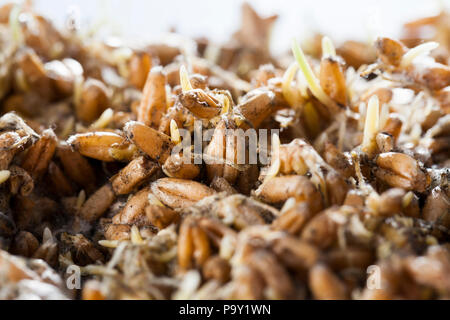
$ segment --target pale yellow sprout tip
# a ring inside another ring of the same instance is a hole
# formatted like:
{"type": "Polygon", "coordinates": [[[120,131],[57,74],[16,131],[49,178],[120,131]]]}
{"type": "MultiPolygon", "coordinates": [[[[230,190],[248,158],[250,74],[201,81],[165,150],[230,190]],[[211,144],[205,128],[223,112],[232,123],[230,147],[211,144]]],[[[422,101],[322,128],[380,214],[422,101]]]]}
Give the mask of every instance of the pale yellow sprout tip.
{"type": "Polygon", "coordinates": [[[190,82],[188,73],[184,65],[182,65],[180,69],[180,82],[182,89],[183,93],[185,93],[193,90],[193,88],[191,82],[190,82]]]}
{"type": "Polygon", "coordinates": [[[110,108],[106,110],[105,110],[96,122],[92,124],[91,128],[96,129],[103,129],[107,127],[111,122],[113,118],[114,114],[114,111],[110,108]]]}
{"type": "Polygon", "coordinates": [[[294,62],[289,67],[286,71],[283,78],[282,88],[283,94],[288,103],[292,106],[294,106],[298,101],[298,91],[296,91],[296,89],[292,87],[292,83],[298,70],[298,64],[294,62]]]}
{"type": "Polygon", "coordinates": [[[323,57],[336,57],[336,50],[333,43],[329,37],[325,36],[322,39],[322,47],[323,57]]]}
{"type": "Polygon", "coordinates": [[[409,192],[404,196],[402,200],[402,204],[403,208],[407,208],[411,203],[414,198],[414,193],[411,191],[409,192]]]}
{"type": "Polygon", "coordinates": [[[131,240],[133,244],[141,244],[143,243],[143,239],[142,238],[138,227],[134,225],[131,229],[131,240]]]}
{"type": "Polygon", "coordinates": [[[148,195],[148,199],[151,206],[152,205],[161,207],[165,207],[163,203],[151,193],[148,195]]]}
{"type": "Polygon", "coordinates": [[[115,240],[101,240],[98,242],[100,246],[107,248],[114,249],[118,247],[119,243],[119,241],[115,240]]]}
{"type": "Polygon", "coordinates": [[[179,129],[177,124],[175,120],[172,119],[170,123],[170,127],[171,137],[173,143],[177,144],[181,143],[181,137],[179,129]]]}
{"type": "Polygon", "coordinates": [[[84,204],[86,200],[86,192],[83,190],[81,190],[77,198],[76,207],[77,209],[81,209],[81,208],[84,204]]]}
{"type": "Polygon", "coordinates": [[[378,96],[374,95],[369,99],[368,105],[365,125],[364,132],[364,136],[362,148],[364,152],[370,153],[372,150],[373,143],[376,137],[376,135],[379,130],[380,124],[380,105],[378,96]]]}
{"type": "Polygon", "coordinates": [[[267,172],[264,182],[265,183],[269,181],[277,176],[281,168],[281,163],[279,158],[273,161],[271,166],[267,172]]]}
{"type": "Polygon", "coordinates": [[[222,114],[228,114],[230,112],[230,108],[231,106],[229,98],[226,96],[224,96],[223,103],[222,114]]]}

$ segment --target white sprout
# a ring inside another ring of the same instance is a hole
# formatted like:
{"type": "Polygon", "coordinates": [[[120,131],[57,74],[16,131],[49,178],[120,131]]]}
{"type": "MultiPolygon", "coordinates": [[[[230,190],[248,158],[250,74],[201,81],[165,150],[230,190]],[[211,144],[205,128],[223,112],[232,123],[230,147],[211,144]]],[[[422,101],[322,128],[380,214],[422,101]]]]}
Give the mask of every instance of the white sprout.
{"type": "Polygon", "coordinates": [[[175,120],[172,119],[170,123],[170,127],[171,137],[172,142],[177,145],[181,143],[181,135],[177,124],[175,120]]]}
{"type": "Polygon", "coordinates": [[[185,67],[186,66],[181,66],[180,71],[180,83],[184,94],[185,93],[194,90],[190,81],[188,73],[185,67]]]}
{"type": "Polygon", "coordinates": [[[336,57],[336,50],[330,38],[326,36],[322,38],[322,45],[323,57],[332,57],[332,58],[336,57]]]}
{"type": "Polygon", "coordinates": [[[370,98],[368,105],[365,125],[363,142],[362,146],[362,150],[367,153],[371,153],[373,148],[374,142],[376,135],[379,130],[380,118],[380,108],[379,99],[377,95],[375,95],[370,98]]]}
{"type": "Polygon", "coordinates": [[[115,249],[119,246],[120,242],[121,241],[113,240],[101,240],[98,242],[100,246],[111,249],[115,249]]]}
{"type": "Polygon", "coordinates": [[[188,271],[190,272],[186,273],[180,285],[180,287],[178,291],[174,294],[174,300],[185,300],[190,298],[197,291],[201,284],[201,277],[198,271],[188,271]]]}
{"type": "Polygon", "coordinates": [[[10,178],[11,174],[11,172],[7,170],[4,170],[0,171],[0,185],[4,183],[10,178]]]}
{"type": "Polygon", "coordinates": [[[435,42],[426,42],[410,50],[404,55],[402,59],[401,66],[403,68],[410,66],[417,57],[425,55],[428,55],[430,52],[439,47],[439,43],[435,42]]]}
{"type": "Polygon", "coordinates": [[[96,122],[94,122],[91,126],[92,129],[103,129],[105,128],[109,125],[112,120],[114,115],[114,111],[110,108],[106,110],[105,110],[96,122]]]}

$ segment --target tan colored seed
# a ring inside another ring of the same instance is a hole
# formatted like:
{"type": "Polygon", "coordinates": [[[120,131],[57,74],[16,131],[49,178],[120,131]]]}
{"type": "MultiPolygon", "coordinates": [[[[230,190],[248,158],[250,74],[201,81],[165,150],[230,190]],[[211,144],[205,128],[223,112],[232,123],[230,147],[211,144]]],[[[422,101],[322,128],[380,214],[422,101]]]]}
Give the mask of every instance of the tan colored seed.
{"type": "Polygon", "coordinates": [[[300,270],[307,271],[311,268],[316,264],[320,257],[320,252],[317,248],[310,244],[298,239],[294,237],[284,237],[284,238],[276,240],[273,246],[274,253],[278,256],[279,259],[289,267],[295,270],[300,270]]]}
{"type": "Polygon", "coordinates": [[[74,190],[70,181],[62,171],[59,166],[55,163],[51,162],[48,169],[48,174],[47,174],[49,179],[53,185],[55,192],[62,196],[69,196],[75,194],[74,190]]]}
{"type": "Polygon", "coordinates": [[[148,126],[153,128],[157,128],[160,126],[161,120],[167,106],[165,84],[166,86],[166,77],[161,67],[157,67],[152,69],[148,76],[143,92],[143,96],[138,109],[138,121],[143,123],[148,126]]]}
{"type": "Polygon", "coordinates": [[[192,226],[185,221],[181,226],[179,231],[178,244],[178,264],[180,268],[185,270],[189,269],[192,265],[191,261],[194,250],[192,226]]]}
{"type": "Polygon", "coordinates": [[[178,155],[176,154],[169,157],[164,164],[162,168],[164,172],[168,177],[173,178],[183,179],[190,180],[197,178],[201,171],[201,166],[194,164],[194,159],[185,157],[182,155],[178,155]]]}
{"type": "Polygon", "coordinates": [[[314,214],[311,210],[308,204],[304,202],[299,203],[294,205],[294,207],[282,213],[282,215],[276,219],[273,223],[273,228],[276,230],[281,230],[289,233],[294,235],[300,233],[301,231],[308,221],[312,218],[314,214]]]}
{"type": "Polygon", "coordinates": [[[67,142],[78,152],[84,156],[98,160],[106,162],[114,162],[118,160],[110,153],[111,149],[119,149],[123,146],[128,146],[129,145],[125,138],[116,133],[108,132],[95,132],[97,133],[78,134],[73,136],[69,138],[67,142]]]}
{"type": "Polygon", "coordinates": [[[131,162],[115,176],[111,179],[111,183],[115,193],[118,195],[123,195],[128,194],[146,182],[155,174],[158,169],[157,164],[151,161],[145,157],[139,157],[131,162]]]}
{"type": "MultiPolygon", "coordinates": [[[[33,178],[29,174],[29,173],[22,168],[17,166],[12,166],[9,168],[10,174],[10,181],[9,179],[11,193],[15,195],[19,194],[22,196],[29,196],[33,191],[35,186],[33,178]]],[[[51,171],[51,163],[49,169],[49,174],[51,171]]]]}
{"type": "Polygon", "coordinates": [[[284,176],[274,178],[266,182],[256,191],[256,195],[265,202],[273,204],[282,203],[290,198],[294,198],[298,201],[306,201],[310,206],[313,211],[318,212],[322,207],[322,199],[320,193],[308,178],[301,176],[284,176]]]}
{"type": "Polygon", "coordinates": [[[428,177],[421,169],[417,161],[408,155],[399,153],[386,153],[380,155],[377,159],[377,163],[380,168],[376,173],[378,177],[387,183],[392,187],[402,188],[406,190],[415,190],[419,192],[424,192],[429,184],[428,177]]]}
{"type": "Polygon", "coordinates": [[[107,228],[105,232],[105,238],[110,241],[127,241],[131,239],[131,226],[127,225],[118,225],[112,224],[107,227],[107,228]]]}
{"type": "Polygon", "coordinates": [[[404,55],[407,51],[407,49],[401,42],[388,38],[380,38],[376,41],[375,46],[382,61],[388,65],[399,66],[401,63],[404,55]]]}
{"type": "Polygon", "coordinates": [[[428,197],[425,203],[423,210],[423,217],[426,221],[435,222],[440,224],[448,228],[450,227],[450,198],[440,187],[436,187],[431,193],[428,197]]]}
{"type": "Polygon", "coordinates": [[[192,90],[181,94],[180,99],[181,104],[192,113],[199,118],[204,119],[211,119],[220,115],[222,109],[219,101],[202,90],[196,89],[198,90],[192,90]]]}
{"type": "Polygon", "coordinates": [[[301,239],[309,243],[313,244],[322,249],[326,248],[330,246],[335,242],[337,235],[337,229],[338,225],[332,218],[331,220],[330,214],[337,208],[332,208],[315,216],[314,218],[310,220],[304,228],[301,234],[301,239]]]}
{"type": "Polygon", "coordinates": [[[163,165],[168,158],[174,146],[172,142],[170,137],[151,128],[141,123],[132,121],[127,123],[124,130],[128,138],[136,144],[136,146],[154,160],[163,165]]]}
{"type": "Polygon", "coordinates": [[[85,122],[90,123],[94,121],[99,118],[104,111],[108,108],[109,104],[109,94],[108,90],[104,84],[100,81],[93,79],[89,79],[82,84],[79,103],[76,104],[76,112],[77,116],[80,120],[85,122]]]}
{"type": "Polygon", "coordinates": [[[164,204],[172,208],[186,208],[207,197],[214,195],[215,191],[208,187],[200,183],[193,181],[168,178],[164,178],[153,183],[151,189],[155,196],[164,204]]]}
{"type": "Polygon", "coordinates": [[[211,162],[207,162],[206,170],[210,182],[216,177],[224,177],[229,183],[234,184],[239,174],[239,170],[232,164],[237,164],[238,154],[237,136],[232,134],[228,134],[228,129],[234,129],[233,125],[224,120],[217,125],[210,143],[206,150],[206,155],[209,156],[211,162]]]}
{"type": "Polygon", "coordinates": [[[64,171],[70,178],[89,192],[93,191],[96,181],[95,174],[94,170],[86,158],[83,157],[79,152],[73,151],[71,147],[67,144],[63,144],[58,147],[57,152],[57,156],[63,165],[64,171]]]}
{"type": "Polygon", "coordinates": [[[346,81],[343,69],[338,60],[332,57],[328,57],[323,59],[322,60],[320,70],[320,83],[323,89],[328,96],[335,101],[340,104],[345,106],[347,103],[347,90],[346,81]]]}
{"type": "Polygon", "coordinates": [[[259,91],[253,95],[246,101],[241,104],[238,108],[239,112],[243,115],[246,120],[251,123],[254,128],[258,128],[265,119],[275,111],[274,107],[273,102],[275,98],[274,94],[270,91],[259,91]]]}
{"type": "Polygon", "coordinates": [[[34,146],[30,148],[22,164],[22,166],[25,170],[31,174],[33,178],[37,179],[43,176],[47,170],[50,162],[56,150],[57,142],[57,137],[51,129],[44,132],[41,138],[34,146]]]}
{"type": "Polygon", "coordinates": [[[330,269],[325,266],[321,265],[316,265],[311,271],[309,277],[309,284],[312,292],[315,299],[322,300],[344,300],[348,299],[348,293],[345,285],[330,269]]]}
{"type": "Polygon", "coordinates": [[[268,299],[289,299],[293,293],[294,287],[285,267],[281,265],[275,255],[264,250],[258,250],[249,257],[248,261],[249,265],[259,273],[266,284],[267,288],[266,292],[269,293],[268,299]]]}
{"type": "Polygon", "coordinates": [[[129,82],[137,88],[141,90],[145,88],[144,87],[153,63],[152,59],[150,55],[146,53],[135,53],[130,60],[129,65],[129,71],[130,69],[129,78],[129,82]]]}
{"type": "Polygon", "coordinates": [[[149,224],[145,212],[145,208],[150,205],[149,200],[150,188],[145,188],[137,193],[129,199],[127,203],[120,213],[116,215],[113,219],[113,223],[117,225],[124,224],[129,225],[148,226],[149,224]]]}
{"type": "Polygon", "coordinates": [[[151,205],[147,206],[145,210],[147,218],[151,224],[161,230],[162,230],[179,221],[180,217],[179,213],[169,208],[163,206],[157,205],[151,205]]]}
{"type": "Polygon", "coordinates": [[[103,216],[109,208],[115,199],[114,193],[110,184],[107,184],[101,188],[96,192],[85,202],[80,211],[80,217],[85,220],[89,222],[94,222],[103,216]]]}

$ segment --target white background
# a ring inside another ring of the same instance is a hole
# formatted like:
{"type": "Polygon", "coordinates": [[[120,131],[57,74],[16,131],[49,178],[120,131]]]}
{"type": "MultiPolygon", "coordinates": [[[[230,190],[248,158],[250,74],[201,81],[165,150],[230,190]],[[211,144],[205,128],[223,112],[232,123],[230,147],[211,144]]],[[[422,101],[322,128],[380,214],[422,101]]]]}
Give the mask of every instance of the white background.
{"type": "MultiPolygon", "coordinates": [[[[226,41],[240,24],[240,6],[243,0],[78,0],[34,0],[37,8],[60,24],[64,23],[69,7],[73,5],[79,8],[84,26],[108,17],[107,28],[130,38],[155,39],[170,28],[174,27],[183,34],[189,36],[206,36],[220,42],[226,41]]],[[[450,0],[306,0],[248,0],[263,15],[278,13],[281,17],[274,30],[272,42],[273,51],[278,52],[287,49],[292,38],[303,38],[314,30],[318,30],[338,41],[350,38],[364,40],[377,35],[395,36],[399,34],[402,24],[411,19],[437,13],[442,6],[450,8],[450,0]]],[[[0,4],[10,1],[0,0],[0,4]]]]}

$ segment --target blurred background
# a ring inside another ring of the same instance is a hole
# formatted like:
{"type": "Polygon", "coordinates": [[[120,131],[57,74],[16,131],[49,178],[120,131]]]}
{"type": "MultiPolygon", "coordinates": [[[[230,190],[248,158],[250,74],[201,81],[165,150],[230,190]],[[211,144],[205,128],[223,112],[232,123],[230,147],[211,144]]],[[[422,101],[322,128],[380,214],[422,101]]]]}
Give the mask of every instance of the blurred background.
{"type": "MultiPolygon", "coordinates": [[[[81,28],[88,28],[101,25],[102,31],[108,30],[112,35],[121,35],[131,39],[154,40],[172,28],[184,35],[192,37],[207,37],[218,43],[226,41],[239,26],[241,18],[240,7],[244,0],[133,0],[33,0],[39,11],[50,17],[58,24],[63,25],[69,15],[79,15],[81,28]]],[[[315,31],[328,35],[338,42],[346,39],[365,40],[369,41],[379,35],[396,36],[400,33],[402,24],[412,19],[438,13],[443,7],[450,8],[450,0],[313,0],[247,0],[262,16],[278,14],[280,17],[273,32],[272,51],[278,53],[288,48],[293,37],[303,39],[315,31]]],[[[7,0],[0,0],[0,3],[11,2],[7,0]]]]}

